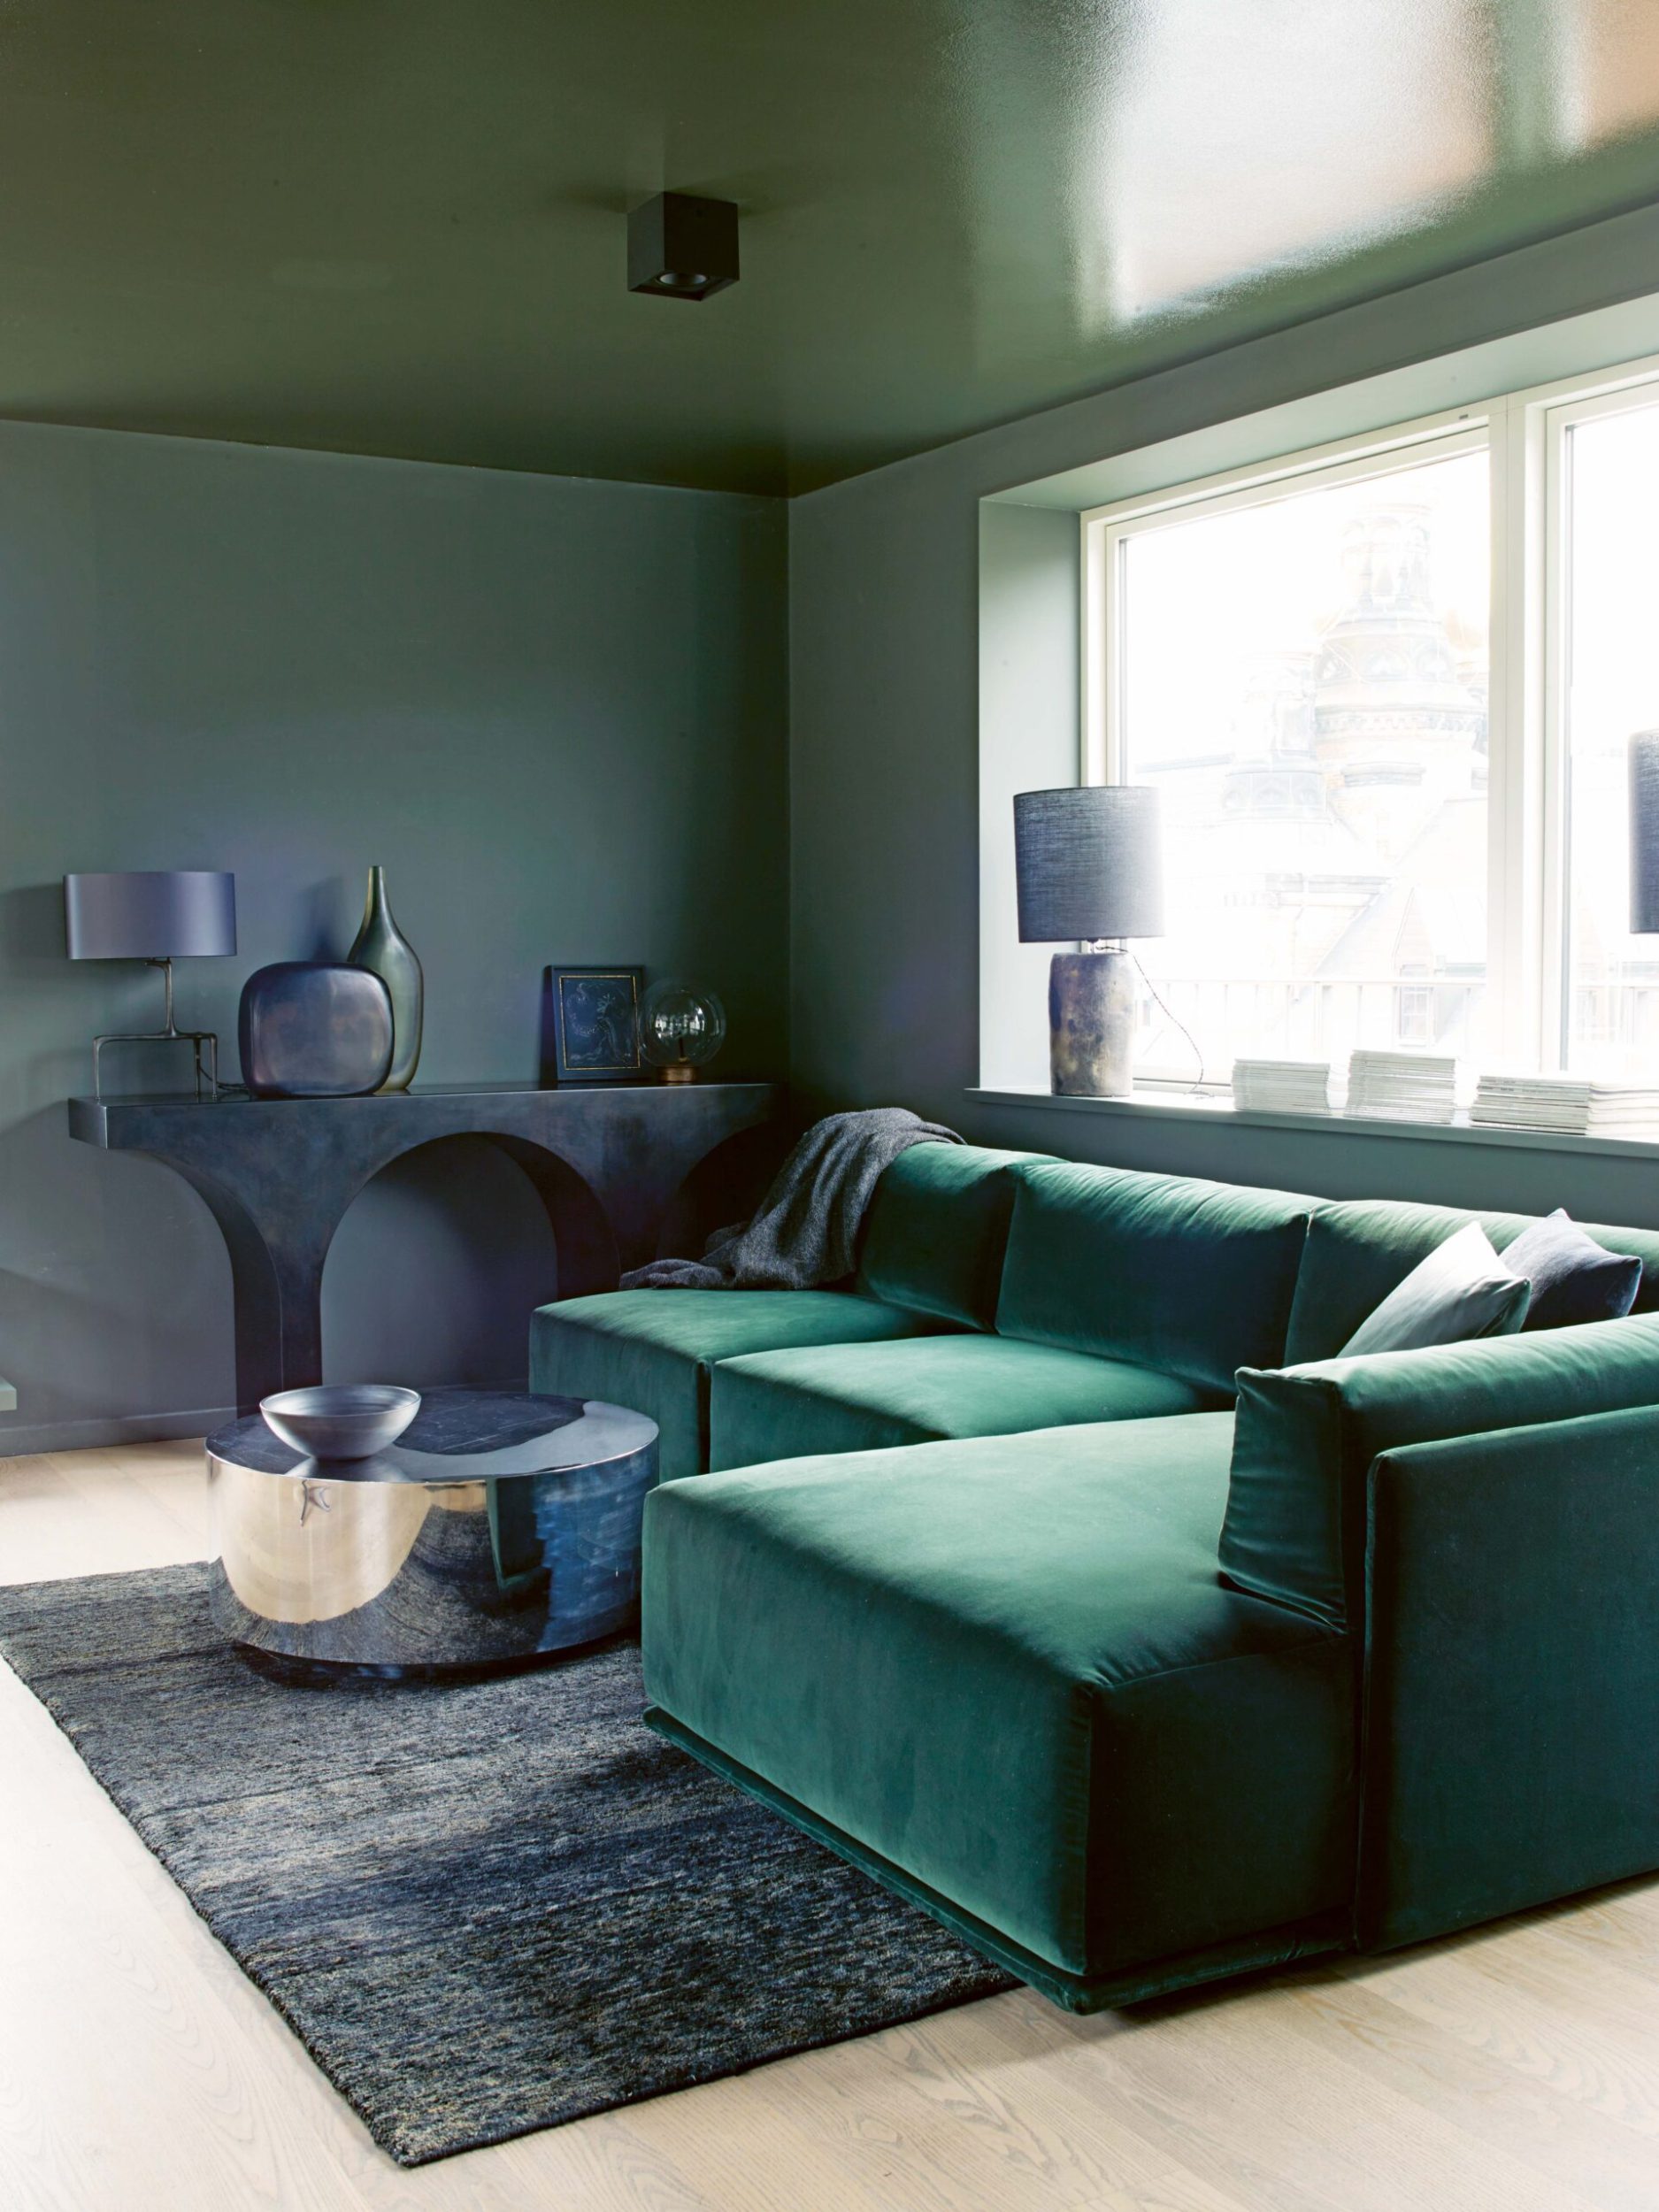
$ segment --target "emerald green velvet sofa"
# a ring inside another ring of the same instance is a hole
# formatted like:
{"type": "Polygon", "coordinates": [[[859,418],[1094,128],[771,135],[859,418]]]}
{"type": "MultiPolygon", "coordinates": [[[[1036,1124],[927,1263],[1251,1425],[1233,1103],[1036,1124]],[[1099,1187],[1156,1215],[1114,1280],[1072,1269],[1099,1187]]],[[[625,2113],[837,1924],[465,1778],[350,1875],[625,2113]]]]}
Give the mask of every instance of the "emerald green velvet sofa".
{"type": "MultiPolygon", "coordinates": [[[[662,1425],[664,1479],[647,1503],[642,1615],[646,1684],[655,1725],[1062,2003],[1086,2010],[1325,1950],[1388,1947],[1659,1865],[1659,1234],[1597,1227],[1598,1240],[1645,1260],[1637,1310],[1627,1319],[1361,1359],[1336,1356],[1363,1317],[1467,1216],[1440,1207],[1348,1202],[934,1144],[904,1154],[878,1187],[854,1283],[832,1292],[632,1292],[562,1302],[534,1317],[534,1386],[638,1405],[662,1425]]],[[[1478,1215],[1501,1249],[1525,1219],[1478,1215]]]]}

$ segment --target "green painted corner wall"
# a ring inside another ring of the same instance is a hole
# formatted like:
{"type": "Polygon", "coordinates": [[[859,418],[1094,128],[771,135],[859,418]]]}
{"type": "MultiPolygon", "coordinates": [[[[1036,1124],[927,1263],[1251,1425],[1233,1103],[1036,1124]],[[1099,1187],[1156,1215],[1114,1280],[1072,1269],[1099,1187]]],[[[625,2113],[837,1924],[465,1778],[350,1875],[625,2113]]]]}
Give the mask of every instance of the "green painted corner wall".
{"type": "MultiPolygon", "coordinates": [[[[65,960],[59,878],[71,869],[214,866],[237,874],[240,956],[180,965],[180,1018],[218,1029],[233,1051],[240,983],[267,961],[344,955],[360,918],[366,868],[384,864],[394,910],[426,965],[425,1082],[535,1079],[541,972],[548,962],[627,961],[709,979],[727,1002],[729,1072],[777,1074],[785,1062],[787,978],[786,520],[780,501],[75,430],[0,424],[0,1371],[19,1386],[18,1409],[0,1417],[0,1452],[186,1429],[233,1399],[227,1264],[206,1208],[164,1169],[70,1143],[62,1100],[88,1087],[93,1031],[155,1025],[160,986],[145,969],[65,960]]],[[[336,1240],[325,1291],[329,1371],[426,1380],[500,1379],[523,1369],[526,1311],[549,1287],[551,1246],[516,1168],[466,1147],[411,1162],[365,1193],[336,1240]]]]}
{"type": "MultiPolygon", "coordinates": [[[[1659,1225],[1659,1182],[1647,1165],[1598,1156],[1357,1134],[1068,1113],[972,1100],[979,1075],[979,722],[982,674],[1007,711],[1020,672],[1007,638],[979,635],[980,569],[1027,537],[1051,541],[1076,524],[1015,509],[982,535],[982,501],[1000,492],[1333,387],[1653,292],[1659,260],[1659,208],[1648,207],[964,441],[790,503],[792,1075],[803,1102],[826,1108],[901,1102],[981,1141],[1341,1196],[1375,1194],[1531,1210],[1564,1204],[1586,1218],[1659,1225]]],[[[1074,709],[1071,669],[1029,678],[1033,783],[1049,780],[1058,723],[1074,709]]]]}

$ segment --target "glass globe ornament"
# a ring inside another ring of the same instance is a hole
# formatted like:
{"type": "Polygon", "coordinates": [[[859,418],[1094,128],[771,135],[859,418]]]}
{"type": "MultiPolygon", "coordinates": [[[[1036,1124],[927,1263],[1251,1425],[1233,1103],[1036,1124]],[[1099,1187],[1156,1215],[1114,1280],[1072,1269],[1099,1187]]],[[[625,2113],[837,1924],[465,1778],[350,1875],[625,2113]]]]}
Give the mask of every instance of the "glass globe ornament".
{"type": "Polygon", "coordinates": [[[641,1056],[658,1070],[661,1079],[673,1082],[695,1079],[702,1068],[719,1051],[727,1032],[724,1009],[717,995],[676,979],[664,979],[650,986],[642,995],[640,1012],[641,1056]]]}

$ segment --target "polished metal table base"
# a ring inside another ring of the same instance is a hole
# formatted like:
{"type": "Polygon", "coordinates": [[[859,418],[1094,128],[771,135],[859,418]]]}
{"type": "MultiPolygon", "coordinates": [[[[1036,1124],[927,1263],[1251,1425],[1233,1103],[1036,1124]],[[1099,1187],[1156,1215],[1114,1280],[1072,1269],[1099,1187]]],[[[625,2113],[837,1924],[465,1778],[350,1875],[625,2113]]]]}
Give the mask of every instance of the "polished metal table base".
{"type": "Polygon", "coordinates": [[[500,1671],[543,1661],[630,1627],[637,1617],[641,1516],[656,1473],[656,1425],[623,1409],[551,1397],[446,1390],[430,1394],[403,1442],[367,1461],[304,1460],[255,1418],[237,1423],[208,1440],[209,1492],[218,1556],[210,1573],[215,1624],[253,1662],[302,1679],[342,1673],[429,1678],[500,1671]]]}

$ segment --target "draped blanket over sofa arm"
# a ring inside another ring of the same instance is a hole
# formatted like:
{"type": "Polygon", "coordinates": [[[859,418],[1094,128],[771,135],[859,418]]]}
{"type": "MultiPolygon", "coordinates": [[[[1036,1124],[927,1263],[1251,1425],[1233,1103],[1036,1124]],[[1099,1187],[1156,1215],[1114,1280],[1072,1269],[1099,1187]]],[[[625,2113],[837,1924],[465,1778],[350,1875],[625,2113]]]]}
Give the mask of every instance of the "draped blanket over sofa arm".
{"type": "Polygon", "coordinates": [[[1387,1449],[1374,1461],[1367,1479],[1367,1618],[1356,1935],[1361,1948],[1392,1947],[1475,1924],[1659,1865],[1659,1409],[1650,1406],[1387,1449]]]}

